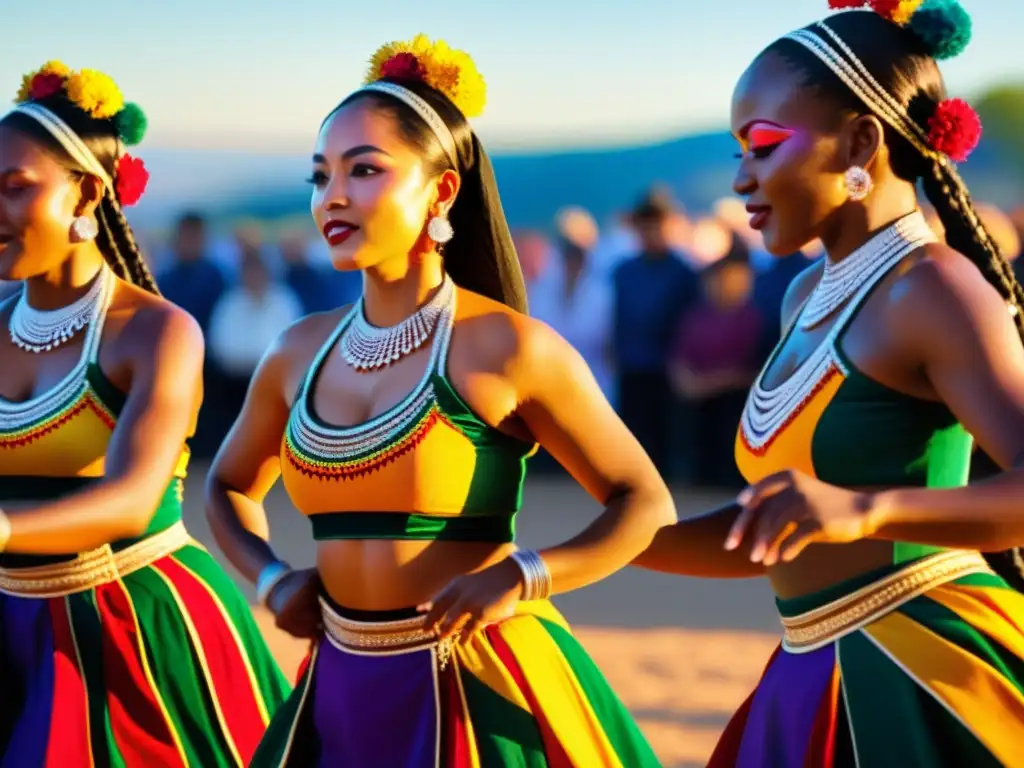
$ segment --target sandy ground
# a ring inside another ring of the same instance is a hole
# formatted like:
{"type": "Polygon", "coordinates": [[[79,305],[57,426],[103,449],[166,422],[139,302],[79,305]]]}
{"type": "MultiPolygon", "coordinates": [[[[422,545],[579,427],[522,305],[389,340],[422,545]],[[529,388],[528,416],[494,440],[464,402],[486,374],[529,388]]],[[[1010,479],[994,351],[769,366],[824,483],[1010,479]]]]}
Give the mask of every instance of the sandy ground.
{"type": "MultiPolygon", "coordinates": [[[[779,636],[770,590],[762,580],[722,581],[687,579],[628,569],[599,584],[554,600],[609,681],[636,717],[667,768],[695,768],[703,766],[729,716],[751,690],[779,636]]],[[[570,481],[541,479],[530,482],[520,523],[520,542],[526,546],[555,543],[580,530],[600,509],[570,481]]],[[[294,565],[312,562],[313,551],[309,528],[290,507],[280,487],[268,499],[274,543],[280,554],[294,565]]],[[[257,616],[286,674],[292,676],[306,647],[275,630],[271,617],[257,611],[257,616]]],[[[186,499],[187,521],[194,536],[212,545],[201,511],[201,468],[196,467],[186,499]]],[[[676,499],[682,516],[702,511],[722,501],[718,497],[679,492],[676,499]]]]}

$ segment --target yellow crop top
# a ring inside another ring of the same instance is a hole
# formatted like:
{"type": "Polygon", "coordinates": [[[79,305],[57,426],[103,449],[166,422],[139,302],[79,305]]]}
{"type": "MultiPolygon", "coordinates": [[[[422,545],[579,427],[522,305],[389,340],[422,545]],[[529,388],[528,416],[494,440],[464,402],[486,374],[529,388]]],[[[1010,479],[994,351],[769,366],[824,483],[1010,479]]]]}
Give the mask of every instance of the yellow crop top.
{"type": "MultiPolygon", "coordinates": [[[[101,308],[99,316],[85,331],[86,336],[78,363],[55,387],[26,401],[14,402],[0,398],[0,502],[58,498],[103,477],[108,445],[126,397],[102,375],[97,360],[103,324],[115,284],[114,279],[108,279],[100,298],[101,308]]],[[[181,519],[182,480],[186,475],[189,458],[188,446],[183,447],[174,477],[150,524],[147,534],[160,531],[181,519]]],[[[0,554],[0,566],[11,567],[57,561],[58,557],[17,556],[0,554]]]]}
{"type": "Polygon", "coordinates": [[[525,443],[484,423],[459,396],[446,376],[447,353],[454,321],[454,304],[442,313],[433,339],[429,362],[421,381],[402,401],[372,420],[349,428],[327,425],[312,411],[311,394],[321,367],[362,305],[358,303],[339,325],[317,355],[296,398],[281,447],[282,479],[293,504],[312,521],[314,539],[407,539],[483,541],[511,541],[514,536],[514,518],[521,506],[527,458],[535,452],[536,445],[525,443]]]}

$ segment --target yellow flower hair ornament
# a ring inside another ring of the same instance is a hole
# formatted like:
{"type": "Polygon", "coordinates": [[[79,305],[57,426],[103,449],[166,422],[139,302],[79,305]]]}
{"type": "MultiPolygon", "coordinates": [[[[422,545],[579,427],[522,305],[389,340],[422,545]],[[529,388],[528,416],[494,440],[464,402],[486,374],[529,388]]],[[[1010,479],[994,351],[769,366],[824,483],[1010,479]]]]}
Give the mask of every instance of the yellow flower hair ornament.
{"type": "Polygon", "coordinates": [[[443,40],[433,41],[421,33],[409,41],[386,43],[372,57],[364,85],[383,79],[420,81],[442,93],[468,118],[476,117],[483,113],[486,102],[486,85],[473,60],[466,52],[449,47],[443,40]]]}
{"type": "Polygon", "coordinates": [[[127,145],[139,144],[144,136],[147,126],[146,115],[136,103],[125,103],[122,93],[112,78],[98,70],[84,69],[74,72],[60,61],[49,61],[36,71],[25,74],[15,102],[22,103],[42,100],[63,93],[67,99],[95,119],[110,119],[118,136],[127,145]]]}

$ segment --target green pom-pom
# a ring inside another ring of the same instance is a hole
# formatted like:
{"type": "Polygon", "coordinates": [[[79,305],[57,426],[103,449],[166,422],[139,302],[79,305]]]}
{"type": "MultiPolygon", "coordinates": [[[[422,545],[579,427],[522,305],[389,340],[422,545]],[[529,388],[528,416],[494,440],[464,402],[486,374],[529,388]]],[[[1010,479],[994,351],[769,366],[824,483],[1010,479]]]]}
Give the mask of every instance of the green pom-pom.
{"type": "Polygon", "coordinates": [[[127,103],[123,108],[114,118],[115,127],[121,139],[126,145],[133,146],[141,142],[147,130],[148,120],[142,109],[136,103],[127,103]]]}
{"type": "Polygon", "coordinates": [[[911,16],[908,26],[924,43],[930,55],[939,60],[952,58],[960,54],[970,42],[972,33],[972,20],[958,0],[926,0],[911,16]]]}

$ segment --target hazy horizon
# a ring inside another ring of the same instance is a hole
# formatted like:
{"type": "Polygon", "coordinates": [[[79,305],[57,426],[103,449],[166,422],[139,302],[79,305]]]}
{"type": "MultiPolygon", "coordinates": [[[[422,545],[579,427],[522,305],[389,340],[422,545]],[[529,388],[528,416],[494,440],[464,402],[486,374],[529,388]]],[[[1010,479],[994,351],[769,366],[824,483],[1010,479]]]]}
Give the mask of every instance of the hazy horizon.
{"type": "MultiPolygon", "coordinates": [[[[99,0],[83,18],[83,6],[70,0],[50,0],[43,15],[28,3],[13,3],[4,10],[5,27],[15,31],[0,49],[0,85],[14,98],[22,74],[55,57],[74,67],[101,68],[117,80],[127,99],[139,102],[149,114],[151,131],[141,149],[237,149],[268,154],[309,151],[322,116],[361,81],[369,57],[381,43],[423,32],[471,53],[488,83],[488,110],[473,126],[490,148],[501,150],[629,145],[726,127],[733,83],[757,51],[781,34],[828,15],[827,0],[788,0],[769,5],[757,0],[669,5],[651,0],[595,0],[584,7],[572,1],[524,0],[510,7],[484,6],[469,12],[460,6],[393,0],[382,13],[369,4],[324,4],[306,0],[217,0],[178,0],[173,9],[123,0],[99,0]]],[[[974,42],[961,57],[941,64],[952,94],[970,99],[991,85],[1024,76],[1024,9],[1005,0],[966,2],[974,21],[974,42]]]]}

